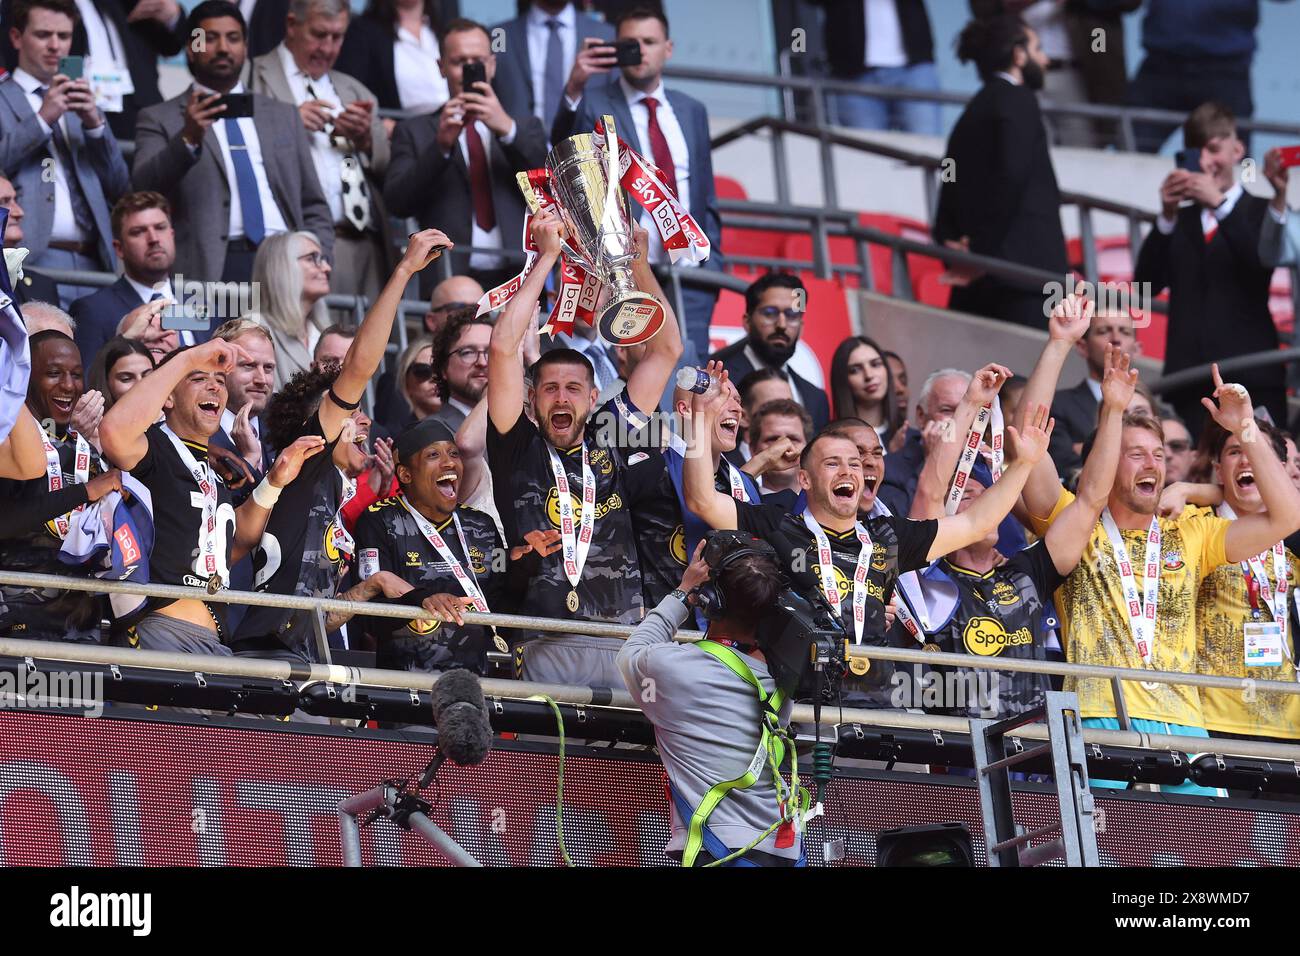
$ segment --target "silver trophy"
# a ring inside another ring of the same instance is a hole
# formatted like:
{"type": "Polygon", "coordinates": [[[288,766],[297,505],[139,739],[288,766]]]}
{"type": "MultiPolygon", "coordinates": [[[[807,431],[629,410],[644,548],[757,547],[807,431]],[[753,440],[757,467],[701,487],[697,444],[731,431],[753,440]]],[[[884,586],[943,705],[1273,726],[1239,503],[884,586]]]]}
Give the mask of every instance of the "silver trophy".
{"type": "Polygon", "coordinates": [[[597,309],[597,327],[603,339],[619,347],[642,343],[658,332],[665,320],[664,306],[657,298],[637,288],[630,269],[636,253],[628,201],[620,184],[618,151],[613,117],[604,116],[604,137],[594,133],[574,135],[555,145],[546,159],[551,185],[577,264],[597,278],[606,294],[597,309]]]}

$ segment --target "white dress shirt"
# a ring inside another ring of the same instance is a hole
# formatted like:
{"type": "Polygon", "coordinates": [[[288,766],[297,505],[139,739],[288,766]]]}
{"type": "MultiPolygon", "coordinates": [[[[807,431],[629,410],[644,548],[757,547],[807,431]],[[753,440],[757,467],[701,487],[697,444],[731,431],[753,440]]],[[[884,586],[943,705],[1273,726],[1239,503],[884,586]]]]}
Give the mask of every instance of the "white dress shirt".
{"type": "Polygon", "coordinates": [[[440,71],[439,64],[440,55],[438,41],[427,23],[422,26],[418,37],[400,27],[394,42],[394,71],[401,107],[405,110],[420,113],[434,112],[450,98],[447,83],[440,71]]]}
{"type": "MultiPolygon", "coordinates": [[[[311,144],[313,164],[330,210],[332,220],[336,225],[345,222],[342,197],[342,163],[347,153],[335,146],[329,134],[323,130],[307,133],[311,144]]],[[[318,79],[313,79],[297,65],[290,51],[282,42],[276,49],[296,105],[315,99],[328,103],[332,110],[342,111],[343,106],[327,71],[318,79]],[[307,87],[310,82],[315,98],[309,93],[307,87]]]]}
{"type": "Polygon", "coordinates": [[[123,43],[115,25],[101,15],[92,0],[74,0],[87,35],[88,57],[95,69],[100,70],[112,68],[126,71],[127,67],[123,43]]]}
{"type": "Polygon", "coordinates": [[[866,37],[865,62],[870,69],[907,66],[907,56],[903,41],[895,0],[864,0],[864,25],[866,37]]]}
{"type": "Polygon", "coordinates": [[[1027,26],[1037,32],[1042,50],[1053,62],[1072,62],[1074,58],[1065,21],[1065,5],[1057,0],[1038,0],[1022,10],[1021,17],[1027,26]]]}
{"type": "MultiPolygon", "coordinates": [[[[790,362],[778,368],[785,375],[791,391],[793,400],[802,407],[807,408],[807,404],[800,392],[800,388],[791,375],[790,362]]],[[[770,367],[769,363],[758,356],[751,344],[747,343],[743,353],[754,370],[770,367]]]]}
{"type": "MultiPolygon", "coordinates": [[[[1212,231],[1217,230],[1218,224],[1228,217],[1241,197],[1244,191],[1241,183],[1235,183],[1227,192],[1223,201],[1218,207],[1212,208],[1200,207],[1200,214],[1203,235],[1209,236],[1212,231]]],[[[1162,214],[1157,216],[1156,225],[1161,234],[1168,235],[1172,233],[1175,227],[1175,220],[1165,218],[1162,214]]]]}
{"type": "MultiPolygon", "coordinates": [[[[237,412],[231,411],[228,407],[222,411],[221,423],[220,427],[233,442],[234,436],[234,430],[237,417],[237,412]]],[[[255,415],[249,415],[249,423],[253,432],[259,443],[261,442],[260,433],[260,417],[255,415]]]]}
{"type": "MultiPolygon", "coordinates": [[[[472,247],[502,248],[503,244],[499,213],[493,229],[489,231],[481,229],[473,213],[471,204],[471,243],[472,247]]],[[[472,253],[468,264],[471,269],[484,270],[500,268],[505,264],[501,257],[487,253],[472,253]]],[[[485,157],[489,167],[489,184],[490,178],[493,134],[482,121],[475,121],[472,128],[478,134],[483,145],[485,157]]],[[[472,127],[464,126],[458,138],[458,146],[468,174],[470,163],[467,135],[472,127]]],[[[517,125],[513,120],[508,134],[500,138],[503,144],[508,145],[512,143],[517,132],[517,125]]]]}
{"type": "MultiPolygon", "coordinates": [[[[662,81],[650,93],[634,89],[620,73],[618,82],[628,103],[643,156],[653,164],[654,159],[649,132],[649,109],[643,101],[652,95],[658,102],[656,113],[658,124],[664,136],[674,163],[678,199],[682,207],[690,213],[690,154],[684,134],[669,101],[662,81]]],[[[657,263],[665,261],[666,256],[658,230],[649,212],[642,210],[639,221],[649,234],[648,248],[650,262],[657,263]]],[[[697,264],[683,261],[678,266],[692,266],[697,264]]]]}
{"type": "MultiPolygon", "coordinates": [[[[549,132],[551,117],[544,116],[546,57],[551,31],[547,23],[553,16],[535,5],[530,7],[526,19],[526,26],[530,71],[530,79],[533,95],[533,111],[549,132]]],[[[567,3],[562,11],[554,16],[562,25],[558,28],[563,56],[562,78],[566,83],[576,55],[577,40],[575,7],[567,3]]]]}
{"type": "MultiPolygon", "coordinates": [[[[69,193],[68,178],[73,172],[66,170],[57,150],[50,142],[49,150],[54,162],[55,175],[53,179],[55,202],[53,221],[49,240],[56,241],[82,242],[86,240],[88,234],[86,230],[91,224],[81,224],[76,222],[69,193]]],[[[38,114],[44,100],[38,91],[44,84],[22,68],[16,68],[11,76],[24,92],[42,130],[48,137],[52,132],[52,127],[38,114]]],[[[96,128],[83,128],[83,134],[91,140],[105,135],[106,124],[102,123],[96,128]]],[[[68,136],[66,114],[57,121],[62,134],[70,149],[74,147],[68,136]]]]}
{"type": "MultiPolygon", "coordinates": [[[[257,130],[252,116],[235,119],[239,125],[253,169],[261,203],[264,231],[265,235],[286,232],[288,228],[270,189],[257,130]]],[[[230,212],[228,242],[244,236],[244,218],[235,169],[226,132],[225,121],[218,118],[211,127],[219,143],[230,195],[230,212]]],[[[242,82],[231,89],[230,93],[245,93],[242,82]]],[[[200,91],[207,93],[215,92],[195,83],[200,91]]]]}

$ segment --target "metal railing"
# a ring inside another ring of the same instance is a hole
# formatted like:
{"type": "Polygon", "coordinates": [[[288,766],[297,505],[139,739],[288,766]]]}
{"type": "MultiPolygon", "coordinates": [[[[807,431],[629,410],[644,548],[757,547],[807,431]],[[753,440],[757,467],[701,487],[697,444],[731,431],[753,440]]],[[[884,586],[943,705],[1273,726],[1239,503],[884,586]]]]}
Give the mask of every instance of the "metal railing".
{"type": "MultiPolygon", "coordinates": [[[[308,611],[316,621],[318,648],[325,663],[314,664],[161,652],[106,646],[0,638],[0,655],[100,664],[112,664],[288,680],[430,691],[438,676],[431,673],[338,666],[329,662],[329,645],[321,646],[325,615],[333,612],[410,620],[430,620],[432,616],[420,608],[333,599],[224,590],[210,595],[205,589],[0,571],[0,585],[107,594],[117,593],[308,611]]],[[[1241,691],[1241,679],[1210,675],[923,651],[904,647],[850,647],[851,656],[905,663],[1109,680],[1122,731],[1085,729],[1085,740],[1115,746],[1229,754],[1300,761],[1300,745],[1154,734],[1132,730],[1125,702],[1123,680],[1241,691]]],[[[637,709],[630,695],[623,691],[489,679],[483,682],[485,695],[515,699],[546,693],[560,703],[599,704],[626,709],[637,709]]],[[[632,626],[530,616],[465,612],[468,624],[626,639],[635,630],[632,626]]],[[[849,724],[969,732],[966,718],[852,708],[825,710],[819,721],[825,725],[849,724]]],[[[1299,682],[1253,680],[1253,690],[1300,695],[1299,682]]],[[[816,720],[811,706],[799,705],[791,718],[802,725],[816,720]]],[[[702,639],[701,631],[681,630],[674,637],[684,644],[702,639]]],[[[1021,736],[1046,740],[1045,726],[1027,726],[1021,736]]]]}

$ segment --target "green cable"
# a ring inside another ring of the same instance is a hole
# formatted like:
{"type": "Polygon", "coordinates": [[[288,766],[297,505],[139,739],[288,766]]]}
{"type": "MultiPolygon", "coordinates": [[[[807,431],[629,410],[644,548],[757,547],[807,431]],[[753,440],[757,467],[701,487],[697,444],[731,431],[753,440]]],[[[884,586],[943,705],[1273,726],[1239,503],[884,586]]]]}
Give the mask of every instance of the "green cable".
{"type": "Polygon", "coordinates": [[[550,706],[556,717],[558,728],[559,745],[557,779],[556,823],[558,844],[565,864],[570,867],[575,866],[566,849],[564,840],[562,818],[563,792],[563,779],[565,756],[565,735],[562,714],[556,701],[548,695],[533,695],[527,699],[542,701],[550,706]]]}

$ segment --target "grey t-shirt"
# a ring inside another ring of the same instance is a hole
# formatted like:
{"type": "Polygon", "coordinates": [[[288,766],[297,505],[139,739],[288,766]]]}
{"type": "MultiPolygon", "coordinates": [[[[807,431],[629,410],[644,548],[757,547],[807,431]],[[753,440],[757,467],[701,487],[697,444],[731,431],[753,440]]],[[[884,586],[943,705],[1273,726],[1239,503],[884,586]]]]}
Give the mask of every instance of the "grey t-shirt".
{"type": "MultiPolygon", "coordinates": [[[[654,726],[661,758],[673,788],[694,810],[714,785],[742,776],[754,759],[760,745],[763,708],[753,687],[718,659],[693,646],[674,643],[672,637],[687,619],[687,606],[670,594],[653,609],[625,642],[616,659],[627,688],[654,726]]],[[[749,788],[731,790],[708,818],[707,827],[732,851],[748,845],[777,820],[779,808],[769,765],[764,761],[763,771],[749,788]]],[[[667,854],[677,859],[685,845],[688,821],[681,820],[674,805],[667,854]]],[[[777,848],[775,831],[754,849],[782,857],[794,859],[800,855],[799,836],[791,847],[777,848]]],[[[768,695],[777,689],[765,663],[741,656],[768,695]]],[[[790,708],[788,701],[781,710],[781,723],[788,724],[790,708]]]]}

